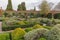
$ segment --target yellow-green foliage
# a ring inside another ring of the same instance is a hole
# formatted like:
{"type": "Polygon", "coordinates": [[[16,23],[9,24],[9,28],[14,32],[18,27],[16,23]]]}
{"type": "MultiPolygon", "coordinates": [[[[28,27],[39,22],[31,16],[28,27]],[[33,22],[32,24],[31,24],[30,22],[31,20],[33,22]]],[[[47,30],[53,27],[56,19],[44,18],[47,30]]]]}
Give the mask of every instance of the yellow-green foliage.
{"type": "Polygon", "coordinates": [[[44,27],[38,24],[37,24],[33,26],[33,29],[43,28],[44,27]]]}
{"type": "Polygon", "coordinates": [[[50,8],[48,2],[45,0],[43,0],[40,7],[42,15],[43,14],[48,14],[50,12],[50,8]]]}
{"type": "Polygon", "coordinates": [[[18,40],[22,39],[26,32],[22,29],[20,28],[15,29],[12,33],[12,36],[13,40],[18,40]]]}
{"type": "Polygon", "coordinates": [[[20,21],[19,23],[18,21],[18,24],[23,25],[25,25],[24,21],[20,21]]]}
{"type": "Polygon", "coordinates": [[[9,35],[9,33],[0,33],[0,40],[10,40],[9,35]]]}
{"type": "Polygon", "coordinates": [[[33,30],[33,28],[26,28],[25,31],[28,32],[33,30]]]}
{"type": "Polygon", "coordinates": [[[38,40],[47,40],[45,38],[41,38],[38,40]]]}

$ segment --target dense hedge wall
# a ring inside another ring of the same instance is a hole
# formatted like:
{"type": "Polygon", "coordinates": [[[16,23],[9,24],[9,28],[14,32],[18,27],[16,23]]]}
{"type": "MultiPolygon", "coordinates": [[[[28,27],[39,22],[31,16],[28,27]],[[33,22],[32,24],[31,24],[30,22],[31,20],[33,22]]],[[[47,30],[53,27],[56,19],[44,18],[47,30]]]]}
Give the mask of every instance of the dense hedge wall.
{"type": "Polygon", "coordinates": [[[0,33],[0,40],[10,40],[9,33],[0,33]]]}

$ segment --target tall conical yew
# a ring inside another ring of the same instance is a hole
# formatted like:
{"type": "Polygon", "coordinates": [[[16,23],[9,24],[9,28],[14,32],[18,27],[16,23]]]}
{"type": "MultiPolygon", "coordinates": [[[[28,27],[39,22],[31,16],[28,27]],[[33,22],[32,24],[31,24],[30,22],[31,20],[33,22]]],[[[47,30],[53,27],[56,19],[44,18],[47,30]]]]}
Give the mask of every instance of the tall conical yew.
{"type": "Polygon", "coordinates": [[[6,10],[14,10],[12,8],[12,4],[11,0],[8,0],[8,4],[6,10]]]}
{"type": "Polygon", "coordinates": [[[17,10],[20,11],[22,10],[22,7],[19,3],[17,10]]]}

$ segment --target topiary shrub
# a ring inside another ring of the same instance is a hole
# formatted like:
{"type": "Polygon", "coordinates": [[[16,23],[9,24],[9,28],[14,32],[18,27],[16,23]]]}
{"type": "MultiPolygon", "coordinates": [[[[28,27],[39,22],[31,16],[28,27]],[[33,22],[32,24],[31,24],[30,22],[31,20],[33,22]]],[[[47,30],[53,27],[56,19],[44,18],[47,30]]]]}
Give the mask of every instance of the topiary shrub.
{"type": "Polygon", "coordinates": [[[59,24],[54,27],[47,33],[46,34],[47,38],[46,36],[47,40],[60,40],[60,24],[59,24]]]}
{"type": "Polygon", "coordinates": [[[28,32],[33,30],[33,28],[26,28],[25,31],[28,32]]]}
{"type": "Polygon", "coordinates": [[[50,29],[54,27],[51,26],[45,26],[43,27],[49,30],[52,30],[50,29]]]}
{"type": "Polygon", "coordinates": [[[47,40],[44,38],[39,38],[41,39],[37,39],[40,40],[47,40]]]}
{"type": "Polygon", "coordinates": [[[60,13],[56,13],[55,15],[54,13],[54,18],[56,19],[60,19],[60,13]]]}
{"type": "Polygon", "coordinates": [[[43,28],[44,27],[38,24],[37,24],[33,26],[33,29],[43,28]]]}
{"type": "Polygon", "coordinates": [[[21,21],[17,23],[20,25],[25,25],[24,21],[21,21]]]}
{"type": "Polygon", "coordinates": [[[36,29],[31,31],[24,35],[24,39],[27,40],[37,40],[42,37],[45,37],[45,33],[49,31],[48,30],[44,28],[40,28],[42,29],[36,29]]]}
{"type": "Polygon", "coordinates": [[[15,40],[23,40],[23,36],[24,36],[26,32],[22,29],[20,28],[15,29],[12,33],[12,39],[15,40]]]}

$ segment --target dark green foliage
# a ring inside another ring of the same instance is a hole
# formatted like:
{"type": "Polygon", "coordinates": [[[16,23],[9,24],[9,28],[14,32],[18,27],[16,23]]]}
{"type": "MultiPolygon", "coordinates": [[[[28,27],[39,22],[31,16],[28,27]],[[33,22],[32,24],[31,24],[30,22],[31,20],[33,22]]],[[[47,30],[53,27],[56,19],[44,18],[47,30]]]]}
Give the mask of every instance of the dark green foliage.
{"type": "Polygon", "coordinates": [[[12,16],[16,16],[16,13],[12,13],[12,16]]]}
{"type": "Polygon", "coordinates": [[[47,16],[47,18],[52,18],[52,13],[48,13],[47,16]]]}
{"type": "Polygon", "coordinates": [[[25,3],[26,2],[22,2],[21,5],[22,6],[22,10],[26,10],[25,3]]]}
{"type": "Polygon", "coordinates": [[[54,18],[56,19],[60,19],[60,13],[56,13],[55,15],[54,13],[54,18]]]}
{"type": "Polygon", "coordinates": [[[11,0],[8,0],[8,4],[6,10],[13,10],[11,0]]]}
{"type": "Polygon", "coordinates": [[[32,13],[29,14],[30,18],[33,18],[34,14],[32,13]]]}
{"type": "Polygon", "coordinates": [[[33,28],[26,28],[25,31],[28,32],[33,30],[33,28]]]}
{"type": "Polygon", "coordinates": [[[8,15],[8,13],[4,12],[3,14],[6,18],[8,15]]]}
{"type": "Polygon", "coordinates": [[[25,3],[26,2],[22,2],[22,3],[18,5],[18,9],[17,10],[19,11],[26,10],[25,3]]]}
{"type": "Polygon", "coordinates": [[[21,11],[22,9],[21,3],[20,5],[19,3],[17,11],[21,11]]]}

